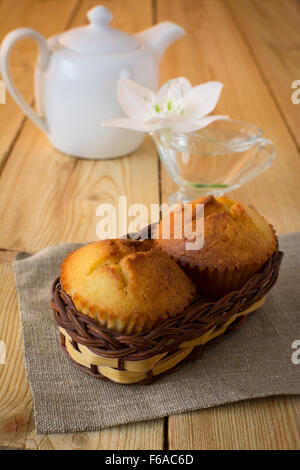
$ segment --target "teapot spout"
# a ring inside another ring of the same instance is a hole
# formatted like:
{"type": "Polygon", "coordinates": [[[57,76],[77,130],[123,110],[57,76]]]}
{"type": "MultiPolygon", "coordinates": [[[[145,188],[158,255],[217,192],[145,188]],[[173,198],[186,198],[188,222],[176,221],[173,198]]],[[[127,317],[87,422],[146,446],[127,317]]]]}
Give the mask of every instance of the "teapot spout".
{"type": "Polygon", "coordinates": [[[176,40],[185,35],[185,30],[180,26],[174,23],[169,21],[165,21],[160,23],[141,32],[135,35],[139,42],[153,50],[158,60],[162,57],[167,48],[176,40]]]}

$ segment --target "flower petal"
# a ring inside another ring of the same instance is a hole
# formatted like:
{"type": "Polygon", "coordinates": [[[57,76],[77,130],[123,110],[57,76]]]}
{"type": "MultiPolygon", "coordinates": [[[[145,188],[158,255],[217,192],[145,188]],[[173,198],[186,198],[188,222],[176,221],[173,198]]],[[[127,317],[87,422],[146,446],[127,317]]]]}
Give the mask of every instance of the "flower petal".
{"type": "Polygon", "coordinates": [[[125,118],[115,118],[103,122],[101,126],[108,127],[124,128],[144,132],[152,132],[161,129],[169,129],[175,132],[193,132],[205,127],[212,123],[213,121],[228,118],[228,116],[218,115],[212,115],[196,120],[188,120],[182,116],[170,116],[170,118],[153,118],[145,122],[137,121],[133,119],[125,118]]]}
{"type": "Polygon", "coordinates": [[[108,120],[107,120],[102,123],[102,126],[107,127],[113,127],[129,129],[137,131],[146,132],[151,132],[157,130],[161,127],[161,125],[155,122],[148,121],[144,122],[143,122],[128,118],[116,118],[108,120]]]}
{"type": "MultiPolygon", "coordinates": [[[[189,132],[193,132],[203,128],[207,126],[213,122],[217,120],[224,119],[228,119],[228,116],[220,115],[210,115],[212,116],[207,116],[203,118],[195,120],[184,120],[172,123],[172,126],[170,126],[171,130],[175,132],[182,132],[184,133],[189,132]]],[[[163,127],[169,128],[167,121],[163,127]]]]}
{"type": "Polygon", "coordinates": [[[151,90],[144,87],[130,80],[126,79],[119,79],[117,85],[118,100],[121,106],[125,112],[130,118],[138,120],[144,122],[152,116],[150,104],[154,102],[154,94],[151,90]]]}
{"type": "Polygon", "coordinates": [[[176,100],[185,96],[192,88],[191,84],[185,77],[179,77],[174,79],[168,80],[160,89],[156,95],[157,98],[160,103],[170,98],[172,98],[176,100]]]}
{"type": "Polygon", "coordinates": [[[191,89],[186,96],[184,101],[185,105],[185,114],[191,119],[200,118],[207,115],[213,111],[219,99],[223,86],[222,82],[212,81],[197,86],[191,89]]]}

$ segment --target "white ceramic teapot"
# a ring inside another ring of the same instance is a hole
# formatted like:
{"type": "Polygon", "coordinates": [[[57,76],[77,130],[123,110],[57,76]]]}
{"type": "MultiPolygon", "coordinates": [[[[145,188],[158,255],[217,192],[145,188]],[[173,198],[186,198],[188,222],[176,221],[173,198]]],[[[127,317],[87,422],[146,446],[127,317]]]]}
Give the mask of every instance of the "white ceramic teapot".
{"type": "Polygon", "coordinates": [[[88,12],[89,25],[73,29],[54,36],[46,41],[40,33],[28,28],[20,28],[8,34],[3,41],[1,48],[0,62],[2,76],[9,92],[26,115],[46,134],[55,148],[67,154],[83,158],[102,159],[117,157],[127,154],[135,150],[143,139],[143,134],[134,131],[112,128],[105,128],[100,125],[105,120],[124,115],[117,98],[116,86],[119,78],[130,78],[148,88],[156,89],[158,84],[158,68],[159,60],[168,46],[175,40],[184,34],[184,29],[170,21],[161,23],[133,36],[124,33],[109,26],[113,14],[105,6],[96,6],[88,12]],[[13,82],[9,67],[9,58],[12,47],[18,40],[29,37],[36,40],[39,47],[39,55],[35,71],[35,95],[38,114],[26,103],[13,82]]]}

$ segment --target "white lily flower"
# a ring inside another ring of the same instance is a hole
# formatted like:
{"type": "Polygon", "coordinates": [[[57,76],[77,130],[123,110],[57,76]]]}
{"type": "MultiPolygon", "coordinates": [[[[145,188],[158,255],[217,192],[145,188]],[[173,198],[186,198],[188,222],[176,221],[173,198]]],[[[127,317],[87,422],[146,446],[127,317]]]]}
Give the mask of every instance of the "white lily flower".
{"type": "Polygon", "coordinates": [[[129,118],[117,118],[108,120],[103,122],[103,126],[119,127],[146,132],[153,132],[160,129],[170,129],[176,132],[191,132],[205,127],[215,120],[227,118],[227,116],[215,115],[207,116],[215,107],[219,99],[223,84],[219,82],[213,81],[201,84],[193,88],[186,78],[180,77],[169,81],[161,87],[159,91],[156,93],[128,79],[119,79],[117,86],[118,98],[121,106],[129,118]]]}

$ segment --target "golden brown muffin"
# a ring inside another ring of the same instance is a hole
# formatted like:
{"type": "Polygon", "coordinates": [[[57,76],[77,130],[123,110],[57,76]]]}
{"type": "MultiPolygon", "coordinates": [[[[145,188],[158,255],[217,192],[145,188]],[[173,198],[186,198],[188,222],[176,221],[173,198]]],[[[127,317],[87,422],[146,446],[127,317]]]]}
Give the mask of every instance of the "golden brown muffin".
{"type": "MultiPolygon", "coordinates": [[[[156,235],[160,238],[154,242],[179,263],[195,284],[199,294],[209,297],[218,298],[233,290],[240,289],[248,279],[260,270],[264,264],[272,255],[276,249],[277,239],[273,227],[267,223],[265,219],[252,208],[224,197],[215,198],[211,195],[191,202],[192,206],[192,218],[188,223],[195,229],[196,204],[204,204],[204,244],[201,250],[186,250],[186,240],[183,235],[180,239],[174,239],[174,213],[170,213],[170,218],[163,218],[165,224],[170,224],[170,239],[162,239],[162,220],[156,231],[156,235]]],[[[179,210],[184,214],[184,205],[179,210]]]]}
{"type": "Polygon", "coordinates": [[[89,316],[99,322],[103,327],[128,334],[138,333],[143,330],[151,329],[154,325],[181,312],[193,299],[195,288],[193,284],[176,262],[160,250],[154,247],[151,241],[141,241],[121,239],[100,241],[89,244],[71,253],[62,263],[60,279],[62,287],[72,299],[78,311],[89,316]]]}

